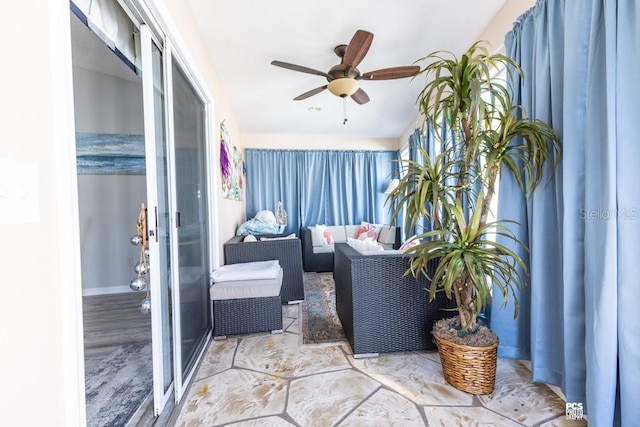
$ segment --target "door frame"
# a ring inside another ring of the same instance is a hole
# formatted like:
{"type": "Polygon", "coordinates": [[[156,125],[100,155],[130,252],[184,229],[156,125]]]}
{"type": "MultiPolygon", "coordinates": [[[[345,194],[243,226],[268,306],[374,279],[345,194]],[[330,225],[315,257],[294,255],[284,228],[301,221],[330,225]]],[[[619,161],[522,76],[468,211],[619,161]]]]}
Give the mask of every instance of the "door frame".
{"type": "MultiPolygon", "coordinates": [[[[165,378],[164,353],[164,339],[167,333],[173,338],[173,330],[165,331],[163,327],[163,299],[156,296],[162,295],[163,287],[169,285],[161,281],[166,277],[162,272],[162,266],[153,261],[160,260],[160,248],[157,244],[161,220],[158,216],[158,202],[160,198],[158,192],[157,149],[155,96],[153,60],[152,56],[153,44],[158,45],[152,40],[150,28],[145,24],[140,24],[142,64],[141,68],[147,71],[147,79],[143,79],[143,104],[147,191],[146,196],[148,229],[153,232],[149,239],[149,257],[150,261],[148,286],[152,295],[151,302],[152,336],[153,386],[153,395],[154,415],[159,416],[165,407],[174,390],[174,382],[172,378],[169,385],[164,391],[165,378]],[[150,75],[147,70],[152,70],[150,75]]],[[[163,51],[162,71],[163,77],[162,85],[165,96],[167,88],[164,55],[163,51]]],[[[165,97],[162,108],[164,112],[163,117],[163,127],[166,122],[167,101],[165,97]]],[[[169,300],[169,314],[173,311],[169,300]]],[[[170,199],[168,202],[168,211],[171,211],[170,199]]],[[[167,145],[166,134],[163,145],[167,145]]],[[[167,175],[167,181],[171,181],[171,176],[167,175]]],[[[172,359],[174,351],[171,347],[172,359]]],[[[171,266],[174,260],[170,259],[171,266]]]]}
{"type": "MultiPolygon", "coordinates": [[[[70,314],[65,324],[64,334],[67,338],[66,355],[62,363],[65,376],[72,380],[65,385],[65,412],[69,417],[70,424],[85,425],[86,419],[83,318],[82,313],[79,224],[76,167],[73,84],[72,71],[70,17],[69,3],[56,3],[50,7],[51,36],[50,42],[54,71],[58,72],[64,85],[54,86],[58,102],[67,107],[58,109],[59,114],[52,118],[56,131],[52,139],[63,141],[66,148],[57,150],[57,163],[63,167],[57,169],[56,176],[62,182],[68,182],[71,188],[69,204],[72,208],[62,216],[67,220],[60,226],[69,225],[72,229],[69,238],[60,243],[65,265],[74,265],[73,271],[69,272],[69,282],[76,285],[65,287],[64,300],[70,314]]],[[[203,101],[205,108],[205,146],[207,161],[206,176],[209,184],[207,197],[209,230],[209,264],[212,269],[218,268],[219,228],[216,216],[218,202],[214,188],[219,188],[219,180],[213,169],[217,158],[213,141],[215,136],[215,111],[212,97],[193,60],[187,54],[188,50],[180,38],[172,22],[163,18],[165,12],[159,10],[152,0],[117,0],[138,28],[145,22],[151,29],[151,37],[158,45],[170,50],[170,55],[163,54],[165,63],[172,58],[176,59],[185,74],[203,101]]],[[[197,362],[185,381],[187,385],[192,379],[197,362]]],[[[204,355],[210,335],[198,356],[198,360],[204,355]]],[[[172,129],[167,128],[167,135],[171,134],[172,129]]],[[[179,366],[174,359],[174,367],[179,366]]],[[[183,394],[184,388],[176,397],[183,394]]],[[[170,186],[176,186],[171,181],[170,186]]]]}
{"type": "MultiPolygon", "coordinates": [[[[214,164],[212,145],[211,123],[214,121],[213,106],[208,97],[205,88],[200,84],[196,74],[184,58],[169,40],[165,40],[165,56],[166,84],[173,85],[172,65],[174,60],[204,106],[204,119],[205,155],[206,159],[205,178],[207,182],[207,211],[208,231],[207,240],[209,244],[208,263],[211,269],[218,268],[214,263],[214,252],[217,247],[217,222],[213,213],[217,206],[212,188],[218,188],[217,178],[212,169],[214,164]]],[[[176,406],[179,404],[185,392],[195,373],[197,367],[207,348],[212,335],[210,329],[202,347],[197,354],[195,362],[189,373],[183,379],[182,364],[181,343],[182,339],[181,318],[174,315],[173,329],[174,357],[174,392],[176,406]]],[[[168,125],[167,136],[169,147],[175,147],[174,137],[173,98],[173,91],[167,91],[167,102],[168,108],[166,121],[168,125]]],[[[179,247],[178,228],[175,223],[175,217],[171,217],[173,222],[171,239],[174,265],[178,265],[179,247]]],[[[175,178],[169,184],[171,201],[177,201],[175,178]]],[[[169,154],[170,165],[169,170],[171,175],[175,174],[176,169],[174,153],[172,150],[169,154]]],[[[175,309],[180,306],[180,292],[172,292],[172,305],[175,309]]],[[[173,268],[172,284],[180,284],[180,274],[178,269],[173,268]]]]}
{"type": "MultiPolygon", "coordinates": [[[[163,50],[163,57],[165,97],[165,119],[168,150],[169,174],[169,202],[172,210],[175,206],[176,192],[174,174],[175,173],[173,115],[172,109],[173,103],[171,64],[175,61],[204,105],[205,130],[206,179],[208,183],[207,206],[209,257],[209,266],[213,269],[218,267],[217,255],[218,243],[218,224],[214,212],[217,212],[217,199],[212,188],[219,188],[218,178],[213,169],[216,159],[213,141],[215,136],[213,124],[215,120],[214,107],[212,99],[202,77],[187,54],[188,50],[172,30],[173,26],[163,19],[162,15],[153,3],[148,0],[117,0],[139,29],[141,25],[147,24],[151,39],[163,50]]],[[[174,404],[179,404],[186,390],[186,385],[190,383],[197,367],[206,350],[211,337],[210,331],[188,375],[183,380],[181,367],[182,363],[180,349],[181,331],[180,317],[175,315],[176,307],[180,307],[180,299],[179,292],[172,292],[173,328],[173,362],[174,376],[173,380],[174,404]]],[[[170,210],[171,232],[171,266],[178,266],[178,238],[174,212],[170,210]]],[[[172,286],[175,290],[179,284],[179,270],[172,267],[172,286]]],[[[163,406],[167,404],[168,395],[163,395],[163,406]]]]}

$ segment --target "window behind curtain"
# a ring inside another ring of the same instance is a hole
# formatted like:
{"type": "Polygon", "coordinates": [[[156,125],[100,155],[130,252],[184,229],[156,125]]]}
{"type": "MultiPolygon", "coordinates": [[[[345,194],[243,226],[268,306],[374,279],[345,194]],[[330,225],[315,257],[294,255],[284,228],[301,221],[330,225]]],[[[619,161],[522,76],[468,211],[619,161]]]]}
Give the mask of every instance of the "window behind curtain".
{"type": "Polygon", "coordinates": [[[300,228],[322,223],[329,225],[358,224],[363,221],[388,224],[391,217],[389,206],[385,204],[386,197],[385,190],[398,157],[398,151],[303,150],[279,150],[247,149],[247,218],[252,218],[260,210],[276,210],[278,201],[282,201],[284,209],[288,212],[288,223],[285,231],[298,233],[300,228]]]}

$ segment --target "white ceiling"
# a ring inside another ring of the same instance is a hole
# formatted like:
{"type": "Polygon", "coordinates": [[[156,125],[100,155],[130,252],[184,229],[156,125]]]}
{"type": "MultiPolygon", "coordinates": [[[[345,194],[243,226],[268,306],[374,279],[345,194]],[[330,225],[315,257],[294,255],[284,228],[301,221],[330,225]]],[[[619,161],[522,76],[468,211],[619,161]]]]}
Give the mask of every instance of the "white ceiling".
{"type": "Polygon", "coordinates": [[[333,51],[336,45],[347,44],[358,28],[374,33],[373,44],[358,68],[361,72],[396,66],[411,65],[418,59],[435,50],[449,50],[458,54],[477,39],[507,0],[399,0],[393,1],[347,0],[256,0],[252,1],[222,0],[188,0],[241,130],[246,133],[297,134],[318,134],[367,137],[399,137],[416,118],[418,109],[415,102],[423,82],[422,78],[381,81],[360,81],[371,100],[362,106],[347,98],[347,125],[342,125],[343,101],[326,90],[303,101],[292,101],[295,96],[327,83],[324,77],[290,70],[270,65],[273,59],[304,66],[326,72],[340,61],[333,51]],[[319,107],[322,111],[310,112],[309,107],[319,107]]]}
{"type": "Polygon", "coordinates": [[[71,13],[71,25],[72,57],[74,66],[95,71],[135,82],[141,82],[140,78],[136,75],[134,71],[124,64],[98,36],[71,13]]]}
{"type": "MultiPolygon", "coordinates": [[[[190,7],[215,66],[241,132],[267,134],[296,134],[395,138],[400,136],[417,117],[416,99],[423,82],[423,78],[380,81],[360,81],[361,86],[372,100],[360,106],[348,97],[346,104],[347,124],[343,126],[343,101],[326,90],[305,100],[293,101],[294,97],[327,83],[324,77],[294,71],[270,65],[273,59],[304,66],[326,72],[341,60],[332,52],[336,45],[348,43],[358,28],[374,33],[373,42],[365,58],[357,68],[362,72],[397,66],[410,65],[434,50],[450,50],[458,55],[478,38],[507,0],[399,0],[393,1],[339,0],[312,1],[308,0],[188,0],[184,7],[190,7]],[[311,112],[309,107],[319,107],[321,111],[311,112]]],[[[72,19],[74,65],[137,81],[138,77],[118,60],[101,41],[76,19],[72,19]]]]}

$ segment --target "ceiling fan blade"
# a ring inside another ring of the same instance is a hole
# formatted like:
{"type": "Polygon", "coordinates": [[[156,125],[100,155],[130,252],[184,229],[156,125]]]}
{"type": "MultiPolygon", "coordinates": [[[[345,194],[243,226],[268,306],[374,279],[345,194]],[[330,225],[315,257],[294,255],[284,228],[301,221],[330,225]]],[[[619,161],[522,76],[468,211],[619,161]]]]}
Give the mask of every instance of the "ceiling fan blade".
{"type": "Polygon", "coordinates": [[[361,105],[366,103],[370,101],[369,97],[366,93],[362,88],[359,88],[356,92],[351,95],[351,98],[357,103],[361,105]]]}
{"type": "Polygon", "coordinates": [[[327,88],[327,84],[323,86],[319,87],[311,90],[300,95],[294,98],[296,101],[305,99],[317,94],[321,92],[327,88]]]}
{"type": "Polygon", "coordinates": [[[346,48],[345,53],[343,57],[342,64],[346,65],[352,68],[356,68],[360,63],[367,53],[372,43],[373,38],[373,34],[364,30],[357,30],[346,48]]]}
{"type": "Polygon", "coordinates": [[[292,70],[310,74],[319,75],[328,78],[328,74],[324,72],[306,67],[275,60],[271,62],[272,65],[292,70]]]}
{"type": "Polygon", "coordinates": [[[362,74],[361,79],[366,80],[384,80],[397,79],[411,77],[417,74],[420,70],[420,66],[402,66],[398,67],[394,67],[376,70],[362,74]]]}

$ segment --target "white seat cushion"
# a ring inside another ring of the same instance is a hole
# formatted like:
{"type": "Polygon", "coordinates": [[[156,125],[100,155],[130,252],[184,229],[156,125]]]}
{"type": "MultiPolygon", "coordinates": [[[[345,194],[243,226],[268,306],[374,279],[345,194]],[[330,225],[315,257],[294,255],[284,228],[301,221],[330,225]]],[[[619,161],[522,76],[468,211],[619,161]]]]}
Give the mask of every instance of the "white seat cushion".
{"type": "Polygon", "coordinates": [[[279,295],[283,277],[283,270],[279,267],[278,277],[265,279],[238,280],[230,281],[215,282],[210,288],[210,298],[213,300],[225,300],[253,298],[270,297],[279,295]]]}
{"type": "Polygon", "coordinates": [[[215,270],[210,277],[213,283],[228,281],[262,279],[273,279],[278,276],[280,269],[280,265],[278,260],[270,260],[266,261],[263,261],[240,263],[225,265],[215,270]]]}
{"type": "Polygon", "coordinates": [[[332,245],[324,246],[314,246],[312,247],[313,253],[333,253],[334,251],[334,244],[330,244],[332,245]]]}
{"type": "Polygon", "coordinates": [[[374,241],[366,240],[360,240],[352,238],[348,238],[347,244],[353,248],[361,254],[369,254],[369,255],[373,252],[381,253],[385,250],[381,245],[374,241]]]}

